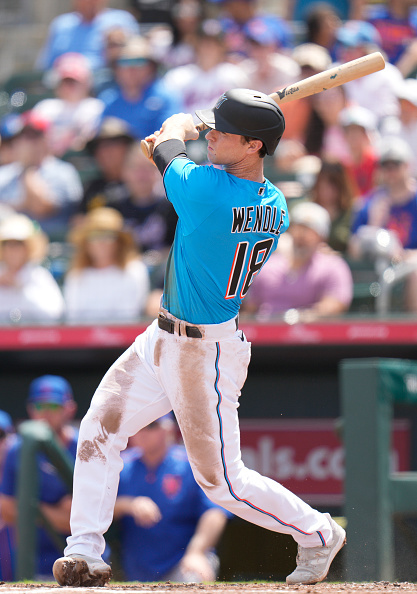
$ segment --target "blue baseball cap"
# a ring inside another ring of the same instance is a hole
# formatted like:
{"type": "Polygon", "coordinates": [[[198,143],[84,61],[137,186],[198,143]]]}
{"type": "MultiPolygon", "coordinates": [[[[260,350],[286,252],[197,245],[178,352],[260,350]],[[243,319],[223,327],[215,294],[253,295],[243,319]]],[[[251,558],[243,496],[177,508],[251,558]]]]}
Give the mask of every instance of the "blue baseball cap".
{"type": "Polygon", "coordinates": [[[336,32],[336,38],[338,42],[348,47],[358,47],[364,45],[368,45],[381,46],[381,38],[379,33],[375,27],[369,22],[358,20],[346,21],[336,32]]]}
{"type": "Polygon", "coordinates": [[[32,381],[29,388],[28,403],[52,403],[60,405],[63,405],[74,399],[72,389],[67,380],[60,376],[48,375],[44,375],[32,381]]]}
{"type": "Polygon", "coordinates": [[[11,417],[8,413],[3,410],[0,410],[0,430],[5,431],[3,432],[9,433],[14,431],[13,423],[11,417]]]}
{"type": "Polygon", "coordinates": [[[289,47],[292,42],[290,30],[287,24],[277,18],[273,18],[266,16],[258,16],[251,19],[244,25],[243,30],[244,33],[247,38],[261,45],[269,45],[274,44],[278,47],[289,47]]]}

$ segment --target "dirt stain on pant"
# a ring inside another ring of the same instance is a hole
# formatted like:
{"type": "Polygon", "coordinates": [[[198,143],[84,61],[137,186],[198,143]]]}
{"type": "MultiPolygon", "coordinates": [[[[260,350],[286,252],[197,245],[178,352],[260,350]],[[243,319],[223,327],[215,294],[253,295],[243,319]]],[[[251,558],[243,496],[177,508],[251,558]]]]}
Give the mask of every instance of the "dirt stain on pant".
{"type": "Polygon", "coordinates": [[[214,411],[209,409],[216,405],[210,390],[214,391],[215,374],[214,369],[215,354],[198,340],[184,340],[180,345],[179,368],[179,393],[177,397],[177,406],[175,411],[189,459],[200,475],[199,483],[203,488],[210,489],[221,484],[224,478],[223,467],[221,461],[221,447],[219,433],[219,427],[215,425],[214,411]],[[213,360],[213,388],[207,384],[207,357],[213,360]]]}
{"type": "Polygon", "coordinates": [[[97,459],[103,462],[107,460],[102,448],[108,440],[110,434],[117,434],[122,420],[127,394],[134,381],[134,375],[140,362],[139,358],[132,347],[107,373],[104,377],[98,389],[104,395],[104,402],[99,408],[94,420],[98,421],[99,427],[98,434],[90,440],[84,440],[80,445],[78,452],[78,458],[82,461],[87,462],[92,459],[97,459]]]}

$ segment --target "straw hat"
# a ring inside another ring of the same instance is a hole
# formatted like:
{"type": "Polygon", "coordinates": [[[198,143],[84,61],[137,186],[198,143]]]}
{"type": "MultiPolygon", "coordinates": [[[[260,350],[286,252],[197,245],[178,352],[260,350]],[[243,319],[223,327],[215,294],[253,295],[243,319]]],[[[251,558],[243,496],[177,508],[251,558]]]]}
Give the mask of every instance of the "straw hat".
{"type": "Polygon", "coordinates": [[[29,259],[33,261],[40,261],[45,257],[48,242],[48,238],[41,230],[38,224],[23,214],[13,214],[0,221],[0,246],[3,241],[12,240],[25,242],[28,246],[29,250],[29,259]]]}
{"type": "Polygon", "coordinates": [[[134,247],[134,242],[131,234],[124,230],[124,220],[120,212],[115,209],[108,207],[102,207],[94,209],[87,214],[82,223],[76,226],[69,234],[69,241],[78,246],[85,243],[87,239],[95,234],[106,233],[114,234],[126,249],[134,247]]]}

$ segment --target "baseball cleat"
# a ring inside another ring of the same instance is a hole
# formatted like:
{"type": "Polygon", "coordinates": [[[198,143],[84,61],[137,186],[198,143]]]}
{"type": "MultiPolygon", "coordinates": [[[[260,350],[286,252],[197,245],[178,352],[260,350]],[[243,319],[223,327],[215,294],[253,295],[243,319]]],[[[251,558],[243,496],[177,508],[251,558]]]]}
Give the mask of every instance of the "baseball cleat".
{"type": "Polygon", "coordinates": [[[327,576],[331,563],[336,555],[346,543],[346,535],[345,530],[334,521],[329,514],[323,514],[328,517],[333,531],[332,539],[329,545],[325,547],[319,546],[320,547],[305,548],[298,545],[297,564],[296,568],[286,579],[287,585],[306,584],[314,584],[323,581],[327,576]]]}
{"type": "Polygon", "coordinates": [[[58,558],[53,565],[53,575],[57,582],[61,586],[83,587],[105,586],[110,580],[112,576],[111,567],[100,559],[94,559],[84,555],[78,554],[73,556],[58,558]]]}

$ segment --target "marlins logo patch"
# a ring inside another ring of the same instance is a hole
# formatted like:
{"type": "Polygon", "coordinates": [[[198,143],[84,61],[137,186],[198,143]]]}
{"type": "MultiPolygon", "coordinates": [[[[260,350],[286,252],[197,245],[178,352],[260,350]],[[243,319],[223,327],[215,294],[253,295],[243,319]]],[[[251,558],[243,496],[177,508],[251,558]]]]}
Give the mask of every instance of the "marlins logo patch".
{"type": "Polygon", "coordinates": [[[218,109],[226,100],[227,102],[227,98],[225,94],[223,94],[219,99],[216,105],[215,104],[215,109],[218,109]]]}

